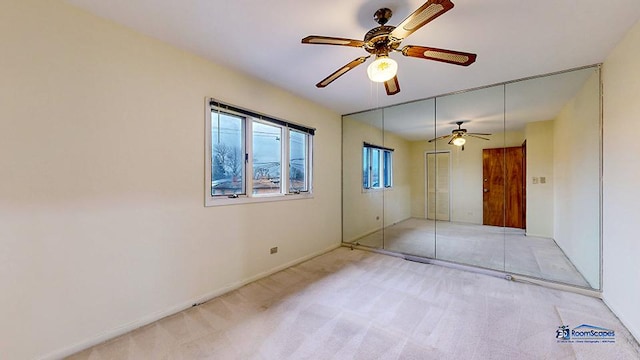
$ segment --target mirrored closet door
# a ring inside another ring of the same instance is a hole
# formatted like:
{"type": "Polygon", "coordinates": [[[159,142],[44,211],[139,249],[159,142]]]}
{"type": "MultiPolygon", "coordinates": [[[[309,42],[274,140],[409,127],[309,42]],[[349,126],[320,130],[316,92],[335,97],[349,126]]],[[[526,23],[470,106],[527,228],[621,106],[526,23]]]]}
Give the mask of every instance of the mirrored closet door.
{"type": "Polygon", "coordinates": [[[472,266],[587,288],[600,289],[601,149],[600,73],[598,65],[476,89],[343,116],[343,242],[350,244],[472,266]]]}

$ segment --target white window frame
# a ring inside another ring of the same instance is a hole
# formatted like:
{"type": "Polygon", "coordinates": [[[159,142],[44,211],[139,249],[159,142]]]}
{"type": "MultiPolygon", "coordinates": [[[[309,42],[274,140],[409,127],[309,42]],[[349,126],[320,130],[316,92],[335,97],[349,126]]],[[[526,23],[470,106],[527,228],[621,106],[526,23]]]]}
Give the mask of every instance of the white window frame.
{"type": "Polygon", "coordinates": [[[284,191],[293,195],[298,195],[312,192],[313,167],[312,164],[313,136],[314,135],[306,134],[298,129],[288,128],[286,129],[287,135],[287,142],[283,141],[284,148],[282,152],[286,152],[287,159],[287,163],[283,165],[285,169],[283,173],[284,175],[286,172],[286,183],[284,191]],[[304,134],[307,141],[305,149],[305,156],[307,160],[305,165],[305,181],[307,190],[303,191],[294,190],[294,192],[291,192],[290,175],[290,147],[291,137],[290,135],[292,131],[304,134]]]}
{"type": "Polygon", "coordinates": [[[281,120],[223,103],[212,98],[205,98],[205,207],[238,204],[301,199],[313,198],[313,141],[315,129],[281,120]],[[211,195],[212,177],[212,141],[211,137],[212,123],[211,113],[214,107],[232,115],[238,116],[244,119],[243,125],[244,133],[243,143],[244,155],[244,165],[242,173],[244,194],[230,195],[211,195]],[[282,133],[281,146],[280,192],[269,194],[253,194],[253,121],[279,127],[282,133]],[[306,135],[307,142],[305,151],[306,161],[306,183],[307,191],[290,191],[289,166],[290,161],[289,156],[290,130],[298,131],[306,135]]]}
{"type": "Polygon", "coordinates": [[[361,180],[364,180],[365,173],[364,164],[364,150],[367,150],[368,162],[369,163],[368,180],[369,187],[364,187],[364,181],[361,182],[363,192],[389,190],[393,189],[394,178],[393,163],[394,162],[393,157],[394,149],[384,147],[364,142],[362,149],[362,164],[361,168],[363,172],[361,180]],[[380,151],[380,156],[378,162],[378,174],[380,186],[374,187],[370,185],[373,183],[372,167],[373,153],[373,149],[380,151]],[[386,187],[384,182],[386,169],[384,158],[385,153],[390,153],[390,185],[386,187]]]}

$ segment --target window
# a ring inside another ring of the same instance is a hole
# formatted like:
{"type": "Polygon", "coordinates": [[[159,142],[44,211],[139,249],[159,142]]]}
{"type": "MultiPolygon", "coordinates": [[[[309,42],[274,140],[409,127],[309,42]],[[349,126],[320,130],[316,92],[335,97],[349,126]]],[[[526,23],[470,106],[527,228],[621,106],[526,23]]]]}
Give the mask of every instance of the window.
{"type": "Polygon", "coordinates": [[[245,165],[244,156],[245,152],[244,147],[244,118],[239,116],[226,113],[212,112],[211,117],[211,196],[235,194],[236,195],[245,193],[244,181],[245,165]]]}
{"type": "Polygon", "coordinates": [[[310,196],[312,187],[311,169],[312,145],[314,129],[258,114],[210,99],[207,103],[206,130],[206,178],[205,185],[207,206],[260,201],[281,200],[285,198],[297,198],[310,196]]]}
{"type": "Polygon", "coordinates": [[[309,188],[308,173],[308,135],[296,130],[289,130],[289,191],[295,193],[306,192],[309,188]]]}
{"type": "Polygon", "coordinates": [[[364,142],[362,156],[363,154],[363,189],[372,189],[391,188],[393,183],[393,163],[392,161],[393,149],[386,148],[366,143],[364,142]]]}
{"type": "Polygon", "coordinates": [[[253,174],[253,187],[252,194],[277,194],[281,193],[282,157],[282,127],[265,123],[254,120],[252,130],[252,144],[253,174]]]}

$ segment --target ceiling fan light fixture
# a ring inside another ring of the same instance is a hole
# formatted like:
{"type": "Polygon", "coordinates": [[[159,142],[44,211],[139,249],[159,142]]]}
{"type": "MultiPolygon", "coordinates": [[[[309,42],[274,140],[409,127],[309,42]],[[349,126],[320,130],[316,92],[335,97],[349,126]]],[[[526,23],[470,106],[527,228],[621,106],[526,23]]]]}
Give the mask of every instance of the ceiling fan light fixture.
{"type": "Polygon", "coordinates": [[[371,81],[376,82],[385,82],[395,77],[397,73],[398,66],[396,61],[392,59],[387,56],[378,56],[375,61],[370,64],[367,69],[367,74],[371,81]]]}
{"type": "Polygon", "coordinates": [[[462,146],[466,143],[466,139],[465,138],[461,136],[457,136],[457,137],[453,139],[452,144],[456,146],[462,146]]]}

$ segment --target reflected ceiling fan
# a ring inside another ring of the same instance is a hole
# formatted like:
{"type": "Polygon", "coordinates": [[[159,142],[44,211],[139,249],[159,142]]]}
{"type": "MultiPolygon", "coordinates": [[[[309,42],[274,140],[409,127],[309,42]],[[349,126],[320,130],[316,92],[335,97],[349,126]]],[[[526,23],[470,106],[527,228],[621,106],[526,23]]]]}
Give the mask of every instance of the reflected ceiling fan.
{"type": "Polygon", "coordinates": [[[466,141],[465,137],[472,137],[481,139],[486,140],[491,140],[482,136],[489,136],[492,134],[486,133],[470,133],[465,129],[461,128],[461,125],[465,122],[461,121],[457,121],[456,124],[459,128],[452,130],[452,134],[441,136],[427,141],[432,142],[449,138],[448,144],[458,146],[464,151],[464,145],[466,141]]]}
{"type": "Polygon", "coordinates": [[[381,8],[375,12],[374,19],[380,26],[374,28],[366,33],[363,41],[350,39],[312,35],[302,39],[302,43],[309,44],[339,45],[341,46],[360,47],[367,51],[370,55],[357,58],[328,76],[317,84],[317,88],[323,88],[350,70],[363,63],[370,57],[375,55],[376,59],[367,69],[368,77],[375,82],[384,82],[386,91],[389,96],[399,93],[400,89],[397,77],[397,63],[388,56],[392,52],[400,52],[405,56],[438,61],[458,65],[467,66],[476,61],[476,54],[443,49],[419,46],[407,45],[399,49],[400,44],[404,39],[423,26],[454,7],[452,0],[429,0],[411,14],[396,27],[385,25],[392,16],[392,11],[387,8],[381,8]]]}

